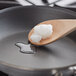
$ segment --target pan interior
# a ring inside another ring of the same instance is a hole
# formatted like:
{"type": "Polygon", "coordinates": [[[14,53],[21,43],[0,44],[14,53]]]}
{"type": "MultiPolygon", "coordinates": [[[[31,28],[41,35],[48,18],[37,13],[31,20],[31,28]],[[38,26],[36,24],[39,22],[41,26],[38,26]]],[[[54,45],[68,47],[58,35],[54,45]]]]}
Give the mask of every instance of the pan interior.
{"type": "Polygon", "coordinates": [[[28,43],[28,31],[24,31],[26,32],[22,32],[15,34],[9,36],[0,41],[0,60],[1,60],[10,64],[16,65],[23,66],[27,68],[48,68],[61,67],[69,64],[70,65],[74,63],[76,63],[76,50],[75,52],[76,48],[76,44],[70,39],[66,37],[63,38],[51,44],[46,45],[42,46],[37,46],[29,47],[31,46],[29,44],[28,43]],[[19,48],[14,45],[18,42],[21,42],[25,44],[26,45],[28,45],[29,45],[28,48],[27,46],[26,49],[28,52],[29,48],[33,50],[33,48],[35,48],[34,51],[37,53],[33,54],[29,54],[21,53],[19,48]]]}
{"type": "Polygon", "coordinates": [[[69,18],[75,18],[75,17],[65,12],[63,12],[59,10],[59,11],[55,9],[49,8],[51,9],[44,8],[46,9],[34,7],[35,8],[29,8],[29,9],[25,7],[21,8],[17,8],[7,11],[9,12],[4,12],[4,13],[0,15],[0,60],[13,65],[23,66],[25,68],[43,69],[57,68],[66,66],[71,65],[76,63],[76,44],[73,40],[68,37],[65,37],[51,44],[46,45],[42,46],[34,46],[32,47],[31,43],[29,46],[28,40],[28,34],[29,32],[32,28],[34,26],[38,23],[46,20],[52,19],[69,18]],[[33,54],[29,54],[21,53],[19,50],[21,49],[19,48],[15,45],[17,42],[20,42],[25,44],[28,45],[28,46],[27,50],[29,50],[28,48],[30,48],[30,49],[35,51],[37,53],[33,54]],[[48,11],[50,12],[47,12],[48,11]]]}

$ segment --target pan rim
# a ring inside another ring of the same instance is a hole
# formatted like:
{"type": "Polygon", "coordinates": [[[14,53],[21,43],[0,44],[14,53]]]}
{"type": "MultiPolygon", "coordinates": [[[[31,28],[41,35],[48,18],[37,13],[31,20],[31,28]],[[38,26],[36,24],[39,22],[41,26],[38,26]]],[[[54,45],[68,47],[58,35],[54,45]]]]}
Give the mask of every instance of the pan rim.
{"type": "MultiPolygon", "coordinates": [[[[52,69],[64,69],[70,67],[70,66],[75,66],[76,65],[76,63],[75,64],[67,65],[62,67],[50,68],[49,69],[46,68],[42,68],[40,69],[40,68],[26,68],[22,66],[14,65],[13,64],[10,64],[0,60],[0,65],[7,66],[11,68],[14,68],[14,69],[26,70],[26,71],[36,71],[37,70],[37,71],[46,71],[46,70],[52,70],[52,69]]],[[[61,11],[62,10],[62,12],[67,13],[73,16],[76,16],[76,13],[74,11],[71,11],[67,9],[61,8],[60,7],[54,7],[53,9],[52,7],[48,7],[48,6],[15,6],[15,7],[9,7],[9,8],[7,8],[0,11],[0,14],[5,13],[5,12],[11,11],[11,10],[18,9],[18,8],[25,8],[26,7],[26,8],[33,8],[34,7],[34,8],[42,8],[42,9],[45,9],[46,8],[47,9],[47,8],[52,8],[53,10],[58,9],[58,11],[60,10],[61,11]],[[64,12],[64,10],[66,11],[64,12]],[[59,9],[58,8],[59,8],[59,9]]]]}
{"type": "Polygon", "coordinates": [[[39,8],[40,10],[40,8],[44,9],[48,9],[49,8],[54,9],[52,10],[58,9],[58,11],[63,11],[61,12],[67,13],[73,16],[76,16],[76,12],[73,11],[66,8],[59,7],[55,7],[43,6],[12,6],[14,7],[9,7],[2,10],[0,10],[0,14],[3,13],[13,10],[20,8],[26,8],[24,7],[29,8],[39,8]]]}
{"type": "Polygon", "coordinates": [[[39,68],[25,68],[24,66],[14,65],[0,60],[0,65],[4,66],[15,69],[27,71],[48,71],[55,70],[59,70],[68,68],[72,66],[76,66],[76,63],[74,64],[67,65],[62,67],[50,68],[41,68],[43,69],[39,68]]]}

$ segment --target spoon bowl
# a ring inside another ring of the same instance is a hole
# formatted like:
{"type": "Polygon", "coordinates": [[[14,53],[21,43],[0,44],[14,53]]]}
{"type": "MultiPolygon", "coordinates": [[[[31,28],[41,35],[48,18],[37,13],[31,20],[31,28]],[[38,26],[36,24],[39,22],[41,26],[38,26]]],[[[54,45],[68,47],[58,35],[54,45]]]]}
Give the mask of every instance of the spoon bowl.
{"type": "Polygon", "coordinates": [[[32,42],[32,40],[30,38],[33,33],[34,33],[34,29],[32,29],[29,33],[28,38],[31,43],[35,45],[45,45],[53,42],[67,35],[76,29],[76,20],[74,19],[60,19],[56,20],[51,20],[45,21],[37,25],[44,24],[51,24],[53,27],[53,32],[51,36],[49,38],[43,39],[38,43],[32,42]]]}

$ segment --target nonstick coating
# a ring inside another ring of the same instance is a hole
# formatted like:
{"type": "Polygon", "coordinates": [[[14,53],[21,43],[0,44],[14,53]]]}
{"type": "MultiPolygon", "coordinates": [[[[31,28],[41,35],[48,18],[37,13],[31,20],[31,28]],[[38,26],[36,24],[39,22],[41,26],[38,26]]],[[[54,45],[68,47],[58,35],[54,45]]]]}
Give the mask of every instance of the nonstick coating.
{"type": "Polygon", "coordinates": [[[34,69],[47,69],[58,68],[67,66],[76,64],[76,45],[75,40],[72,39],[72,36],[71,38],[69,37],[65,37],[51,44],[43,46],[37,47],[39,46],[33,46],[31,45],[30,44],[29,49],[30,47],[31,46],[31,49],[36,51],[36,53],[34,54],[26,54],[22,53],[18,50],[21,50],[15,45],[17,42],[21,42],[27,45],[29,44],[28,41],[28,34],[29,32],[32,28],[33,27],[37,24],[43,21],[54,19],[75,19],[76,17],[75,13],[71,11],[64,9],[53,8],[47,7],[36,7],[32,6],[34,7],[17,7],[9,8],[5,10],[0,13],[0,61],[5,62],[3,63],[9,64],[8,66],[16,67],[20,66],[19,67],[34,69]]]}

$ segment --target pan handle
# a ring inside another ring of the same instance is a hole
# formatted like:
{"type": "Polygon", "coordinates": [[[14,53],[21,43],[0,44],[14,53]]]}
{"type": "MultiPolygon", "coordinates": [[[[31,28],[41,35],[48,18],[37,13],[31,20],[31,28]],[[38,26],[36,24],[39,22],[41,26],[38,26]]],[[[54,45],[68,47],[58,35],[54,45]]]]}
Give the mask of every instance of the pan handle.
{"type": "Polygon", "coordinates": [[[74,66],[68,68],[68,69],[73,72],[73,76],[76,76],[76,65],[74,66]]]}
{"type": "Polygon", "coordinates": [[[63,73],[59,70],[53,69],[52,71],[52,75],[55,76],[63,76],[63,73]]]}
{"type": "Polygon", "coordinates": [[[74,66],[70,66],[66,68],[58,69],[53,69],[51,72],[52,76],[65,76],[63,75],[70,76],[76,76],[76,65],[74,66]]]}

